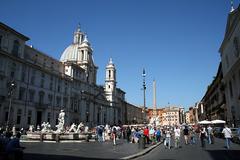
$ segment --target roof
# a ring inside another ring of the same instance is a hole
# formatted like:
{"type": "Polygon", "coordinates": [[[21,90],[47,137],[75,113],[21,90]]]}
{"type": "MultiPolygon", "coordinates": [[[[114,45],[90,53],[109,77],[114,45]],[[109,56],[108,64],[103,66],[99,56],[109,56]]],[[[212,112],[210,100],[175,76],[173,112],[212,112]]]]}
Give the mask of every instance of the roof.
{"type": "Polygon", "coordinates": [[[240,4],[236,9],[228,14],[227,23],[225,31],[225,34],[223,40],[219,49],[219,52],[222,53],[226,43],[229,39],[232,34],[232,33],[234,30],[234,29],[237,25],[237,19],[240,19],[239,17],[240,11],[240,4]]]}
{"type": "Polygon", "coordinates": [[[1,22],[0,23],[0,28],[2,28],[6,30],[6,31],[10,31],[11,32],[18,36],[20,38],[26,41],[30,40],[28,39],[31,39],[26,36],[18,32],[12,28],[1,22]]]}

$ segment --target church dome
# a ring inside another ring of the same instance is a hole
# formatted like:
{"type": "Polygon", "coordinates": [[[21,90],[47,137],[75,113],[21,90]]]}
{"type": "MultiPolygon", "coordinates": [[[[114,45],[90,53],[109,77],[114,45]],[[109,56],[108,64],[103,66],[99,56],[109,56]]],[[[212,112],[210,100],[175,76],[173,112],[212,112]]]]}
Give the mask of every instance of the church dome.
{"type": "Polygon", "coordinates": [[[63,62],[69,61],[73,61],[77,62],[80,57],[78,57],[80,53],[80,49],[83,48],[87,48],[91,50],[92,52],[92,48],[90,47],[90,43],[88,42],[87,35],[82,32],[81,33],[80,27],[79,25],[75,33],[74,34],[74,39],[72,44],[65,49],[60,58],[60,61],[63,62]]]}
{"type": "Polygon", "coordinates": [[[66,48],[62,54],[60,58],[60,61],[64,62],[69,61],[77,61],[78,57],[78,46],[80,45],[76,44],[72,44],[66,48]]]}

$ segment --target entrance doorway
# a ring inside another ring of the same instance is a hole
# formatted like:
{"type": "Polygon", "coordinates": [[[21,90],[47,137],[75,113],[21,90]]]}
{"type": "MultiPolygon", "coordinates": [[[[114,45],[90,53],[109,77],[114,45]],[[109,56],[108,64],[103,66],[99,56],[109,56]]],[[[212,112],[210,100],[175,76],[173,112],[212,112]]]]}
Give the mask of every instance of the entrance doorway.
{"type": "Polygon", "coordinates": [[[41,126],[42,118],[42,111],[37,111],[37,121],[36,125],[37,125],[41,126]]]}

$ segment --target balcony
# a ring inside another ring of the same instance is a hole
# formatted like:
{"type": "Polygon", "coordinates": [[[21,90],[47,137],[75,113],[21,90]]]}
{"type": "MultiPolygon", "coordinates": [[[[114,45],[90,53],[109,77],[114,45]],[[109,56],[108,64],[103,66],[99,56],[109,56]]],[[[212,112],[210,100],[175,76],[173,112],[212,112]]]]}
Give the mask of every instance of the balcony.
{"type": "Polygon", "coordinates": [[[36,110],[37,109],[39,109],[44,110],[48,108],[49,106],[49,104],[35,103],[36,110]]]}

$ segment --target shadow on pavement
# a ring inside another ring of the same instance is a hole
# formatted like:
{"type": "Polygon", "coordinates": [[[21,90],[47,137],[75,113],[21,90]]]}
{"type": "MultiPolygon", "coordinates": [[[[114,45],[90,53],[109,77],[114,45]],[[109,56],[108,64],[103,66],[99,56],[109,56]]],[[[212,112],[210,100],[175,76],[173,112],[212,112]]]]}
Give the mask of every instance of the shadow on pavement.
{"type": "MultiPolygon", "coordinates": [[[[24,153],[23,159],[26,160],[103,160],[103,158],[99,158],[93,157],[95,158],[79,157],[75,156],[61,155],[50,155],[40,154],[24,153]]],[[[110,160],[114,160],[112,159],[107,159],[110,160]]],[[[106,159],[105,157],[104,159],[106,159]]]]}
{"type": "Polygon", "coordinates": [[[228,150],[227,149],[223,150],[206,150],[212,158],[212,160],[239,160],[240,158],[240,150],[230,150],[232,149],[228,150]]]}

